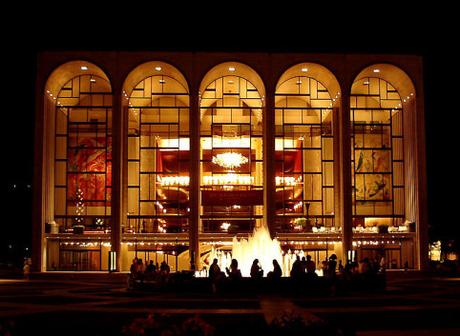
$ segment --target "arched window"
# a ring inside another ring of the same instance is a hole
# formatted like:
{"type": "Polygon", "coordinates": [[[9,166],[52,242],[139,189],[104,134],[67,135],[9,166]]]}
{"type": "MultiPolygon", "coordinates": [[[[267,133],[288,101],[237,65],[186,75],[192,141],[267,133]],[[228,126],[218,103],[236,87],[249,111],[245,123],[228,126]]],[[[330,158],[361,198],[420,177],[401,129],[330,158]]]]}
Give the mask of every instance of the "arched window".
{"type": "Polygon", "coordinates": [[[351,141],[352,159],[353,212],[354,230],[358,232],[365,231],[379,231],[379,227],[397,227],[405,222],[405,180],[404,111],[406,102],[414,98],[414,90],[412,84],[406,75],[399,69],[393,66],[381,64],[369,67],[362,71],[353,84],[350,97],[352,137],[351,141]]]}
{"type": "Polygon", "coordinates": [[[335,78],[329,70],[317,64],[303,63],[290,68],[281,77],[276,88],[275,99],[275,160],[276,188],[276,232],[336,232],[334,206],[335,166],[334,147],[334,109],[338,107],[339,97],[339,87],[335,78]]]}
{"type": "Polygon", "coordinates": [[[128,220],[126,232],[149,233],[176,233],[188,231],[189,204],[189,95],[187,83],[179,71],[170,65],[160,62],[149,62],[138,67],[129,75],[125,83],[123,97],[128,109],[127,156],[127,204],[128,220]]]}
{"type": "Polygon", "coordinates": [[[239,63],[229,62],[217,66],[207,73],[202,82],[200,89],[200,116],[201,120],[200,133],[201,190],[201,220],[203,232],[249,232],[256,226],[262,225],[263,215],[263,118],[264,96],[263,85],[257,74],[249,67],[239,63]]]}
{"type": "MultiPolygon", "coordinates": [[[[111,131],[112,97],[111,86],[106,77],[97,74],[92,65],[80,65],[79,74],[69,80],[60,87],[58,93],[53,94],[53,87],[55,83],[48,83],[47,95],[54,103],[55,108],[54,119],[55,130],[54,163],[54,218],[64,231],[73,230],[77,232],[84,230],[110,230],[111,200],[111,159],[112,136],[111,131]]],[[[57,80],[61,80],[65,76],[60,76],[57,80]]]]}

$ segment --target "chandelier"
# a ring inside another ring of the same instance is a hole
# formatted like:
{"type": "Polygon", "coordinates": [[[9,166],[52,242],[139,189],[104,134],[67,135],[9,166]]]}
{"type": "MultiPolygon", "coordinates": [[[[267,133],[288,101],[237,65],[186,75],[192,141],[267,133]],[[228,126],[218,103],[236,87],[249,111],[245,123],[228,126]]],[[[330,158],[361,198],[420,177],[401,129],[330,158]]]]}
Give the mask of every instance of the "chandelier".
{"type": "Polygon", "coordinates": [[[227,152],[219,154],[213,156],[212,161],[213,163],[218,165],[224,168],[231,169],[238,168],[242,165],[248,162],[248,160],[246,157],[239,153],[230,152],[227,152]]]}

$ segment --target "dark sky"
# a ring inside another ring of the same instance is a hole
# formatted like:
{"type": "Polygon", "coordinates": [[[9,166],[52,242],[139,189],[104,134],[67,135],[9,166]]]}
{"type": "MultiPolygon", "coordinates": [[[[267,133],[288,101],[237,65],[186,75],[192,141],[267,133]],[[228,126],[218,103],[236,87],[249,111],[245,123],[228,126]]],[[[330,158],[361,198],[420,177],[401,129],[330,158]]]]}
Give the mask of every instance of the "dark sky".
{"type": "Polygon", "coordinates": [[[3,105],[3,114],[8,118],[3,124],[4,164],[7,168],[5,178],[2,183],[3,209],[6,218],[6,228],[0,239],[1,246],[11,242],[25,245],[29,244],[31,235],[30,225],[31,191],[27,186],[32,184],[33,164],[34,100],[34,86],[37,52],[44,50],[142,50],[195,51],[239,51],[365,53],[396,53],[421,55],[424,60],[429,213],[432,238],[445,238],[459,236],[460,219],[455,210],[459,207],[459,165],[454,159],[460,154],[457,98],[460,94],[460,88],[457,84],[459,55],[456,50],[460,41],[454,30],[457,22],[445,17],[445,21],[434,21],[440,14],[435,11],[426,17],[412,11],[401,13],[397,11],[395,15],[380,17],[372,14],[362,19],[311,21],[307,16],[279,22],[267,17],[260,17],[260,24],[250,21],[244,16],[206,22],[197,26],[194,22],[188,22],[170,35],[165,34],[176,22],[169,20],[161,22],[153,15],[148,22],[143,18],[127,21],[123,27],[118,23],[77,16],[64,21],[58,16],[33,21],[30,30],[15,30],[14,26],[2,27],[3,31],[13,31],[2,40],[3,105]]]}

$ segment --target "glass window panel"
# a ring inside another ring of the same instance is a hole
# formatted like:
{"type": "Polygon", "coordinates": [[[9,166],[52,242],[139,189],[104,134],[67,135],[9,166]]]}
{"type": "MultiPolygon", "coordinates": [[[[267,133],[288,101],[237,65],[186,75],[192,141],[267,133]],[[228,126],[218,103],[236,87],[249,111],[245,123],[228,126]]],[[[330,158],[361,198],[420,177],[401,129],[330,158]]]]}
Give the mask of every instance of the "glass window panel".
{"type": "Polygon", "coordinates": [[[402,136],[402,112],[400,109],[399,111],[393,114],[392,121],[392,132],[393,136],[402,136]]]}
{"type": "Polygon", "coordinates": [[[139,185],[139,162],[128,162],[128,173],[127,171],[128,177],[128,185],[130,186],[134,186],[139,185]]]}
{"type": "Polygon", "coordinates": [[[137,188],[128,188],[128,212],[132,215],[137,215],[139,211],[139,189],[137,188]]]}
{"type": "Polygon", "coordinates": [[[66,184],[66,172],[67,166],[66,168],[67,163],[64,161],[56,161],[55,166],[55,185],[58,186],[65,186],[66,184]]]}
{"type": "Polygon", "coordinates": [[[323,191],[323,199],[324,213],[330,215],[334,213],[334,192],[333,188],[324,188],[323,191]]]}
{"type": "Polygon", "coordinates": [[[140,162],[140,171],[143,172],[152,172],[156,171],[157,166],[156,163],[156,154],[155,154],[157,150],[153,149],[141,149],[140,154],[141,155],[140,162]]]}
{"type": "Polygon", "coordinates": [[[62,159],[66,159],[67,153],[67,138],[63,136],[56,136],[56,140],[55,157],[57,160],[62,159]]]}
{"type": "Polygon", "coordinates": [[[143,216],[152,216],[157,214],[156,206],[154,202],[141,202],[140,205],[140,215],[143,216]]]}
{"type": "Polygon", "coordinates": [[[404,215],[405,211],[404,206],[405,208],[404,201],[404,188],[395,188],[393,189],[394,195],[394,201],[395,207],[394,211],[396,215],[404,215]]]}
{"type": "Polygon", "coordinates": [[[55,188],[54,200],[55,202],[54,206],[55,216],[61,216],[66,215],[66,192],[65,188],[55,188]]]}
{"type": "MultiPolygon", "coordinates": [[[[303,165],[303,171],[306,172],[321,172],[322,167],[321,162],[321,150],[303,150],[303,159],[302,157],[303,165]]],[[[298,158],[296,158],[295,167],[297,172],[298,171],[302,169],[302,164],[300,161],[297,166],[298,158]]]]}
{"type": "Polygon", "coordinates": [[[333,138],[323,138],[323,142],[322,151],[323,156],[322,159],[325,160],[333,160],[333,138]]]}
{"type": "Polygon", "coordinates": [[[404,178],[403,163],[401,162],[394,162],[393,165],[393,177],[395,186],[403,186],[404,184],[404,178]]]}
{"type": "Polygon", "coordinates": [[[66,134],[67,130],[67,116],[68,110],[64,108],[57,108],[56,111],[56,134],[66,134]]]}
{"type": "Polygon", "coordinates": [[[403,155],[403,139],[401,138],[393,138],[393,160],[403,160],[404,156],[403,155]]]}
{"type": "Polygon", "coordinates": [[[334,179],[333,162],[323,162],[323,181],[325,186],[333,186],[334,184],[334,179]]]}

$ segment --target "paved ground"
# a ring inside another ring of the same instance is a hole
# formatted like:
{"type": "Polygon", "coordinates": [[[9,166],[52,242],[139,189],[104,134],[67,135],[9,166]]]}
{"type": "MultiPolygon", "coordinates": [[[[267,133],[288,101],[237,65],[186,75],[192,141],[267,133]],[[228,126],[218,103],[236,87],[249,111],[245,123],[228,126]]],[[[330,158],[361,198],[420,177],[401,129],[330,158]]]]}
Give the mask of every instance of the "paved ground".
{"type": "Polygon", "coordinates": [[[252,294],[239,295],[235,294],[189,293],[154,293],[127,291],[125,277],[89,276],[63,276],[43,277],[26,281],[21,279],[0,279],[0,325],[13,330],[13,336],[38,332],[48,335],[116,335],[135,318],[144,317],[151,313],[168,314],[179,320],[198,314],[217,328],[216,335],[228,335],[259,334],[267,329],[267,323],[284,312],[291,311],[314,318],[318,317],[343,330],[346,335],[426,335],[434,333],[438,336],[447,335],[460,335],[460,278],[437,278],[414,273],[407,275],[392,275],[388,281],[387,291],[379,293],[355,293],[351,295],[319,297],[262,295],[252,294]]]}

